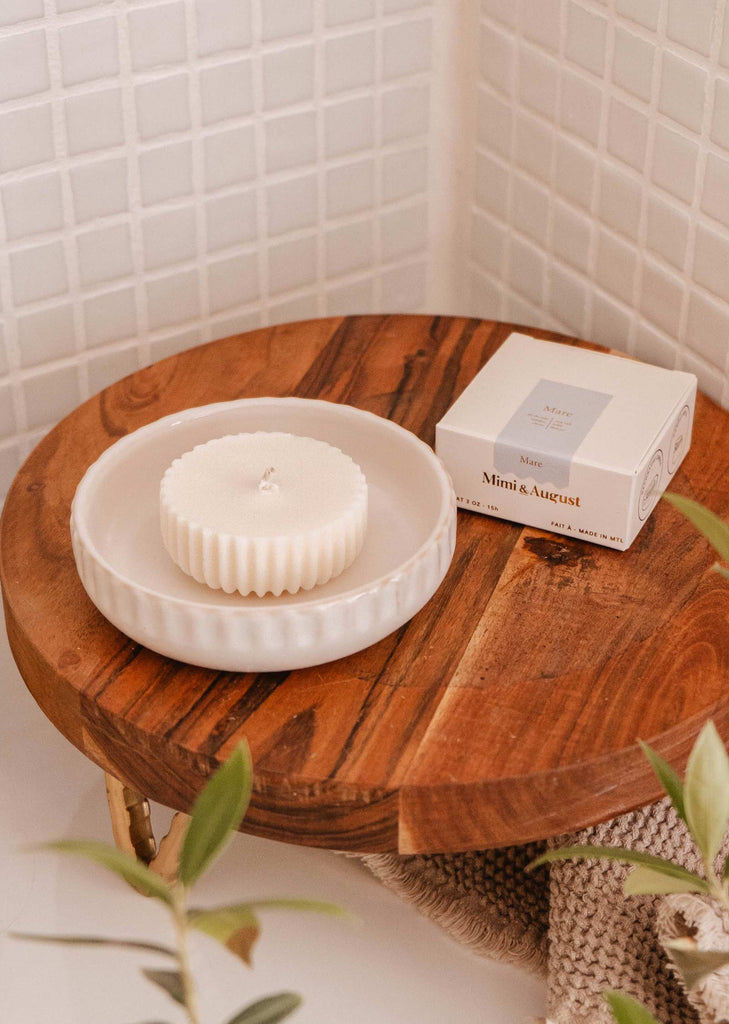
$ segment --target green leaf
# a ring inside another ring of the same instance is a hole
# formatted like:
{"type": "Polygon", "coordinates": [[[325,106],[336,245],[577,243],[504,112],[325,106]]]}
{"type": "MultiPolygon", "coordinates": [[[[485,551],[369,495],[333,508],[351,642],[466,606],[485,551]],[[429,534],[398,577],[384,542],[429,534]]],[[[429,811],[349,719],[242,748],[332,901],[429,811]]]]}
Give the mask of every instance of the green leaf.
{"type": "Polygon", "coordinates": [[[661,895],[671,893],[709,893],[709,886],[705,880],[696,875],[686,878],[681,878],[644,866],[638,866],[632,870],[625,882],[624,891],[626,895],[639,895],[646,894],[661,895]]]}
{"type": "Polygon", "coordinates": [[[113,947],[123,949],[141,950],[147,952],[154,952],[174,958],[176,954],[174,950],[159,944],[132,940],[120,940],[94,936],[70,936],[37,934],[13,932],[9,934],[13,938],[29,941],[74,945],[92,945],[113,947]]]}
{"type": "Polygon", "coordinates": [[[615,990],[604,990],[602,994],[610,1008],[617,1024],[659,1024],[655,1017],[641,1004],[631,996],[615,990]]]}
{"type": "Polygon", "coordinates": [[[205,911],[190,911],[189,918],[190,925],[215,939],[250,966],[253,947],[260,934],[260,927],[257,917],[248,904],[241,904],[236,906],[218,908],[205,911]]]}
{"type": "Polygon", "coordinates": [[[698,950],[694,939],[684,938],[665,943],[666,948],[681,974],[686,986],[690,989],[696,986],[701,980],[729,963],[729,951],[710,951],[698,950]]]}
{"type": "Polygon", "coordinates": [[[144,895],[159,899],[169,905],[173,904],[170,887],[156,874],[142,862],[132,856],[104,843],[89,841],[62,840],[45,845],[41,848],[71,854],[86,858],[106,868],[121,877],[134,888],[144,895]]]}
{"type": "Polygon", "coordinates": [[[184,988],[181,974],[176,971],[149,969],[143,969],[142,973],[151,981],[165,991],[174,1001],[185,1007],[185,1001],[184,988]]]}
{"type": "Polygon", "coordinates": [[[729,757],[713,722],[708,721],[702,730],[689,756],[684,785],[684,794],[687,825],[703,857],[710,861],[714,859],[721,845],[729,816],[729,757]]]}
{"type": "Polygon", "coordinates": [[[702,883],[704,880],[676,864],[650,854],[618,847],[606,847],[582,845],[555,849],[547,851],[528,865],[525,870],[529,871],[542,864],[558,860],[574,859],[606,859],[626,863],[635,863],[650,868],[667,876],[702,883]]]}
{"type": "Polygon", "coordinates": [[[723,561],[729,562],[729,525],[700,503],[674,493],[669,492],[664,494],[664,498],[681,512],[706,538],[723,561]]]}
{"type": "Polygon", "coordinates": [[[264,998],[250,1005],[231,1018],[226,1024],[276,1024],[284,1019],[301,1005],[301,997],[294,993],[285,992],[264,998]]]}
{"type": "Polygon", "coordinates": [[[682,780],[670,765],[651,747],[646,743],[639,741],[645,755],[651,764],[655,773],[681,819],[685,821],[685,812],[683,786],[682,780]]]}
{"type": "Polygon", "coordinates": [[[229,840],[232,830],[237,829],[247,809],[252,789],[252,767],[249,749],[246,743],[240,743],[232,755],[212,777],[199,795],[192,808],[191,817],[184,839],[179,862],[179,878],[183,885],[190,886],[221,852],[229,840]]]}

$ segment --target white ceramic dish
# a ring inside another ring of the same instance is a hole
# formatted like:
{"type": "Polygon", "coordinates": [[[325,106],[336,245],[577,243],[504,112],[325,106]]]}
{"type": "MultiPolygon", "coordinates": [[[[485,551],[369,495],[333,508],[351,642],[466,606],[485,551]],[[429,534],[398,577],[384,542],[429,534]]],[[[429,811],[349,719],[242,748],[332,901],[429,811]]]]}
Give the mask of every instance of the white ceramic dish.
{"type": "Polygon", "coordinates": [[[373,644],[404,624],[431,598],[446,574],[455,547],[456,507],[451,479],[432,450],[412,433],[387,420],[356,408],[322,401],[291,398],[260,398],[196,407],[161,419],[117,441],[89,468],[76,490],[71,513],[71,532],[76,565],[86,592],[103,615],[129,637],[160,654],[207,668],[231,671],[278,671],[306,667],[346,656],[373,644]],[[341,576],[309,591],[259,598],[212,590],[190,578],[175,565],[163,547],[159,521],[159,483],[172,460],[200,443],[227,434],[257,430],[284,431],[325,440],[350,455],[361,467],[368,481],[369,517],[367,534],[361,554],[341,576]]]}

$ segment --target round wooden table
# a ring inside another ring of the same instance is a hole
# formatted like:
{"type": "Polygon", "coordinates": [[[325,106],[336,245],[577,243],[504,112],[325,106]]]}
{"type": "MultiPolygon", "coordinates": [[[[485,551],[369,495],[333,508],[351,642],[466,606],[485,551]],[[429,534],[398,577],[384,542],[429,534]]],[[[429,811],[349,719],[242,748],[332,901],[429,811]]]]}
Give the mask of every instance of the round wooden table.
{"type": "MultiPolygon", "coordinates": [[[[251,675],[209,671],[166,659],[127,639],[103,618],[80,587],[71,551],[68,511],[77,483],[88,466],[117,438],[162,416],[192,406],[244,397],[293,395],[347,403],[393,419],[433,445],[435,424],[512,329],[508,324],[414,315],[325,319],[264,329],[198,347],[138,372],[93,397],[52,430],[22,467],[7,498],[1,526],[0,574],[10,643],[22,676],[44,712],[70,741],[124,785],[178,810],[187,809],[206,778],[242,736],[249,740],[255,764],[254,798],[243,827],[252,833],[285,841],[352,851],[439,852],[508,845],[574,830],[657,799],[660,789],[637,744],[644,738],[680,769],[703,722],[712,715],[726,737],[729,696],[729,585],[710,569],[715,559],[707,542],[669,505],[661,501],[630,550],[624,553],[467,512],[459,512],[457,548],[450,571],[435,596],[406,626],[356,656],[302,671],[251,675]]],[[[700,394],[692,447],[672,487],[729,516],[729,415],[700,394]]],[[[529,330],[534,336],[580,344],[543,331],[529,330]]]]}

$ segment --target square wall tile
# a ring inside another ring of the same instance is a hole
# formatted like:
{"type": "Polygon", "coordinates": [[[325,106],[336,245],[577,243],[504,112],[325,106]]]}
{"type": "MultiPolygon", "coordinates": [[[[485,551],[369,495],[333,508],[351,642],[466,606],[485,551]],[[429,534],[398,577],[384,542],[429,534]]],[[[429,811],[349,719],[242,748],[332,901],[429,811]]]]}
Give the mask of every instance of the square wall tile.
{"type": "Polygon", "coordinates": [[[62,294],[68,290],[68,283],[64,248],[62,242],[58,241],[10,253],[9,257],[12,282],[13,298],[18,305],[62,294]]]}
{"type": "Polygon", "coordinates": [[[261,6],[263,40],[267,41],[311,33],[313,26],[313,11],[312,0],[296,0],[296,4],[288,0],[266,0],[261,6]]]}
{"type": "Polygon", "coordinates": [[[714,0],[668,0],[668,12],[667,33],[670,38],[705,56],[710,54],[715,5],[714,0]]]}
{"type": "Polygon", "coordinates": [[[426,289],[426,267],[424,263],[418,262],[384,271],[380,276],[381,296],[382,308],[396,312],[417,312],[423,309],[425,303],[426,289]]]}
{"type": "Polygon", "coordinates": [[[326,108],[324,113],[325,123],[326,157],[332,158],[370,148],[374,145],[374,99],[368,96],[360,99],[348,100],[334,104],[326,108]]]}
{"type": "Polygon", "coordinates": [[[557,200],[554,205],[554,214],[552,240],[553,252],[564,261],[579,270],[584,271],[588,263],[592,226],[590,219],[574,209],[568,204],[557,200]]]}
{"type": "Polygon", "coordinates": [[[729,67],[729,14],[725,7],[724,14],[724,28],[721,47],[719,57],[720,64],[724,67],[729,67]]]}
{"type": "Polygon", "coordinates": [[[372,207],[374,202],[374,160],[366,159],[332,168],[327,172],[325,193],[327,206],[326,213],[329,219],[355,213],[372,207]]]}
{"type": "Polygon", "coordinates": [[[326,315],[342,315],[365,314],[374,311],[373,282],[370,276],[363,280],[350,282],[327,289],[326,296],[326,315]]]}
{"type": "Polygon", "coordinates": [[[542,122],[531,116],[522,114],[516,118],[516,137],[515,156],[517,165],[539,178],[543,178],[547,168],[551,167],[552,153],[555,139],[553,131],[546,127],[542,122]]]}
{"type": "Polygon", "coordinates": [[[471,226],[470,255],[474,262],[484,269],[497,276],[501,273],[504,252],[506,247],[507,229],[505,225],[486,215],[475,213],[471,226]]]}
{"type": "Polygon", "coordinates": [[[592,324],[589,338],[599,344],[603,344],[622,351],[627,350],[632,315],[620,304],[597,290],[593,297],[592,324]]]}
{"type": "Polygon", "coordinates": [[[701,356],[720,369],[726,367],[729,350],[727,343],[729,336],[729,312],[726,305],[720,304],[694,291],[690,296],[686,336],[686,340],[691,349],[697,351],[701,356]]]}
{"type": "Polygon", "coordinates": [[[116,20],[113,16],[93,19],[63,28],[59,32],[63,85],[71,85],[116,75],[119,71],[118,38],[116,20]]]}
{"type": "Polygon", "coordinates": [[[318,312],[318,302],[316,292],[311,293],[278,303],[274,303],[269,306],[269,323],[273,325],[309,319],[316,317],[318,312]]]}
{"type": "Polygon", "coordinates": [[[99,0],[56,0],[56,5],[58,13],[65,13],[95,6],[99,3],[99,0]]]}
{"type": "MultiPolygon", "coordinates": [[[[729,150],[729,82],[719,79],[715,82],[715,88],[711,134],[712,140],[725,149],[729,150]]],[[[729,16],[726,22],[729,26],[729,16]]]]}
{"type": "Polygon", "coordinates": [[[365,20],[374,17],[375,9],[374,0],[326,0],[326,7],[325,20],[327,26],[337,26],[365,20]]]}
{"type": "Polygon", "coordinates": [[[385,79],[393,79],[428,70],[431,65],[431,19],[415,20],[386,27],[383,32],[383,72],[385,79]]]}
{"type": "Polygon", "coordinates": [[[560,138],[558,142],[556,183],[557,191],[566,198],[585,209],[589,209],[591,204],[594,185],[596,165],[596,158],[594,154],[574,144],[566,139],[560,138]]]}
{"type": "Polygon", "coordinates": [[[428,229],[428,208],[426,203],[419,203],[412,206],[395,208],[382,213],[380,217],[381,251],[383,260],[393,262],[406,256],[424,251],[427,247],[428,229]]]}
{"type": "Polygon", "coordinates": [[[160,79],[137,86],[135,90],[135,97],[138,128],[141,138],[145,140],[189,129],[191,122],[189,100],[189,79],[186,73],[160,79]]]}
{"type": "Polygon", "coordinates": [[[94,347],[107,343],[133,337],[137,334],[138,326],[135,290],[132,286],[101,294],[85,301],[83,305],[83,312],[87,346],[94,347]]]}
{"type": "Polygon", "coordinates": [[[384,155],[382,162],[382,197],[385,202],[391,202],[426,191],[428,184],[428,150],[424,147],[384,155]]]}
{"type": "Polygon", "coordinates": [[[207,125],[242,115],[250,114],[253,110],[253,97],[252,68],[250,59],[229,62],[202,70],[199,77],[202,123],[207,125]]]}
{"type": "Polygon", "coordinates": [[[573,62],[596,75],[601,77],[604,70],[607,33],[607,21],[604,17],[573,2],[569,2],[567,10],[567,33],[566,56],[573,62]]]}
{"type": "Polygon", "coordinates": [[[689,225],[689,218],[680,208],[678,204],[666,202],[658,196],[651,195],[648,199],[648,208],[646,241],[649,249],[662,257],[681,271],[685,264],[689,225]]]}
{"type": "Polygon", "coordinates": [[[606,164],[602,167],[600,183],[600,197],[599,214],[602,221],[620,233],[634,240],[638,238],[642,200],[642,189],[639,181],[606,164]]]}
{"type": "Polygon", "coordinates": [[[75,219],[79,223],[127,211],[129,204],[128,170],[126,157],[120,157],[72,167],[69,173],[73,198],[75,219]]]}
{"type": "Polygon", "coordinates": [[[601,231],[598,238],[598,255],[595,279],[597,283],[615,297],[630,305],[633,301],[633,290],[636,270],[637,256],[635,248],[617,239],[606,231],[601,231]]]}
{"type": "Polygon", "coordinates": [[[514,117],[512,107],[510,103],[488,91],[481,89],[478,95],[477,141],[483,145],[488,151],[496,153],[508,159],[511,149],[511,142],[514,117]]]}
{"type": "Polygon", "coordinates": [[[52,160],[55,154],[55,148],[53,136],[52,109],[50,103],[16,110],[0,116],[0,172],[8,171],[32,166],[52,160]]]}
{"type": "Polygon", "coordinates": [[[564,129],[580,137],[592,145],[597,145],[599,133],[602,101],[602,91],[599,86],[564,68],[562,74],[562,90],[560,108],[560,123],[564,129]]]}
{"type": "Polygon", "coordinates": [[[617,26],[615,30],[612,70],[612,79],[614,83],[644,102],[649,102],[651,95],[653,67],[657,47],[651,42],[617,26]]]}
{"type": "Polygon", "coordinates": [[[474,191],[475,201],[479,206],[492,212],[502,218],[506,218],[509,189],[510,176],[508,167],[499,161],[484,153],[477,152],[476,157],[474,191]]]}
{"type": "Polygon", "coordinates": [[[38,233],[60,229],[63,225],[64,218],[62,205],[60,172],[54,171],[49,173],[28,178],[6,185],[2,188],[2,202],[5,215],[6,235],[9,240],[14,240],[38,233]]]}
{"type": "Polygon", "coordinates": [[[145,206],[191,194],[193,189],[192,174],[192,144],[188,141],[170,143],[143,151],[139,158],[142,201],[145,206]]]}
{"type": "Polygon", "coordinates": [[[512,197],[511,220],[512,225],[539,244],[543,246],[546,242],[550,204],[550,197],[547,189],[520,174],[514,174],[512,185],[512,197]]]}
{"type": "Polygon", "coordinates": [[[430,101],[428,85],[422,86],[405,86],[389,90],[382,95],[382,132],[383,142],[387,143],[425,133],[428,131],[430,101]]]}
{"type": "Polygon", "coordinates": [[[428,3],[428,0],[383,0],[383,10],[385,14],[391,14],[413,9],[419,7],[421,7],[428,3]]]}
{"type": "Polygon", "coordinates": [[[630,19],[636,23],[644,27],[655,31],[658,27],[661,0],[617,0],[617,10],[619,14],[630,19]]]}
{"type": "Polygon", "coordinates": [[[268,110],[303,102],[312,99],[314,92],[314,45],[306,44],[263,55],[264,108],[268,110]]]}
{"type": "Polygon", "coordinates": [[[637,328],[635,339],[635,356],[650,364],[670,369],[676,368],[678,354],[675,344],[669,341],[656,330],[645,324],[640,323],[637,328]]]}
{"type": "MultiPolygon", "coordinates": [[[[516,26],[517,14],[516,5],[510,0],[481,0],[481,14],[486,17],[492,18],[510,27],[516,26]]],[[[525,0],[526,3],[540,3],[542,0],[525,0]]]]}
{"type": "Polygon", "coordinates": [[[516,236],[512,236],[510,242],[510,270],[509,285],[538,307],[542,305],[545,279],[546,259],[543,253],[535,246],[516,236]]]}
{"type": "Polygon", "coordinates": [[[697,144],[661,124],[656,126],[651,176],[652,181],[685,202],[691,202],[694,193],[697,163],[699,152],[697,144]]]}
{"type": "Polygon", "coordinates": [[[197,319],[200,313],[198,272],[194,269],[154,280],[148,280],[146,284],[146,294],[149,326],[153,330],[165,326],[197,319]]]}
{"type": "Polygon", "coordinates": [[[729,161],[709,152],[706,163],[701,204],[701,209],[706,213],[729,227],[729,161]]]}
{"type": "Polygon", "coordinates": [[[90,230],[78,235],[76,240],[81,284],[87,286],[128,276],[133,270],[130,235],[128,223],[90,230]]]}
{"type": "Polygon", "coordinates": [[[5,341],[4,331],[2,323],[0,323],[0,374],[4,374],[8,373],[9,367],[7,348],[5,341]]]}
{"type": "Polygon", "coordinates": [[[519,99],[526,107],[552,120],[555,114],[559,73],[559,63],[555,58],[544,55],[537,50],[523,46],[519,56],[519,99]]]}
{"type": "Polygon", "coordinates": [[[305,238],[289,241],[270,246],[268,253],[269,291],[274,294],[299,288],[314,282],[316,278],[317,258],[317,240],[314,235],[305,238]]]}
{"type": "Polygon", "coordinates": [[[184,352],[200,344],[202,340],[200,332],[196,330],[184,331],[152,340],[150,345],[153,362],[184,352]]]}
{"type": "Polygon", "coordinates": [[[375,53],[375,34],[373,30],[368,30],[333,38],[326,42],[325,53],[325,85],[327,94],[333,94],[352,89],[367,87],[374,81],[375,53]]]}
{"type": "Polygon", "coordinates": [[[72,96],[65,100],[65,117],[69,154],[74,155],[122,144],[124,140],[124,132],[120,89],[114,88],[72,96]]]}
{"type": "Polygon", "coordinates": [[[21,451],[21,446],[16,443],[11,443],[0,448],[0,500],[3,500],[9,490],[15,476],[21,465],[22,460],[21,451]]]}
{"type": "Polygon", "coordinates": [[[74,409],[81,400],[77,371],[75,366],[65,366],[39,372],[23,381],[23,390],[25,401],[28,428],[33,429],[42,425],[53,424],[74,409]]]}
{"type": "Polygon", "coordinates": [[[720,403],[725,383],[725,375],[715,367],[706,363],[698,356],[685,350],[680,356],[680,368],[686,371],[694,373],[698,380],[698,389],[714,401],[720,403]]]}
{"type": "Polygon", "coordinates": [[[124,348],[108,351],[99,351],[88,358],[87,368],[89,392],[93,395],[134,372],[139,368],[138,346],[134,343],[124,348]]]}
{"type": "Polygon", "coordinates": [[[68,303],[18,317],[17,325],[21,367],[35,366],[72,355],[76,352],[73,307],[68,303]]]}
{"type": "Polygon", "coordinates": [[[205,0],[195,5],[195,10],[197,22],[198,52],[202,57],[223,51],[247,48],[251,42],[251,19],[250,0],[205,0]]]}
{"type": "Polygon", "coordinates": [[[318,193],[317,177],[314,173],[271,185],[266,190],[266,202],[268,221],[268,234],[273,236],[315,225],[317,219],[318,193]]]}
{"type": "MultiPolygon", "coordinates": [[[[16,433],[16,423],[13,405],[11,385],[8,383],[0,385],[0,439],[8,438],[16,433]]],[[[0,451],[0,479],[2,479],[2,451],[0,451]]]]}
{"type": "Polygon", "coordinates": [[[270,119],[265,122],[266,172],[272,172],[313,163],[316,158],[316,113],[308,111],[270,119]]]}
{"type": "Polygon", "coordinates": [[[252,302],[259,296],[258,268],[258,253],[247,253],[212,262],[208,266],[208,281],[210,308],[212,313],[252,302]]]}
{"type": "Polygon", "coordinates": [[[479,70],[481,79],[487,82],[494,88],[508,95],[512,95],[514,91],[515,68],[516,62],[516,44],[514,34],[500,31],[493,26],[481,24],[479,35],[479,70]]]}
{"type": "Polygon", "coordinates": [[[207,201],[205,205],[207,248],[209,252],[235,245],[255,241],[258,232],[256,195],[253,190],[213,198],[207,201]]]}
{"type": "Polygon", "coordinates": [[[671,53],[664,52],[662,59],[659,101],[659,111],[693,131],[700,132],[704,107],[704,98],[707,81],[707,73],[700,67],[682,59],[671,53]]]}
{"type": "Polygon", "coordinates": [[[43,0],[4,0],[0,13],[0,26],[6,26],[20,24],[25,21],[36,18],[40,18],[44,16],[44,5],[43,0]]]}
{"type": "Polygon", "coordinates": [[[13,35],[0,39],[0,101],[15,99],[43,92],[50,88],[49,67],[45,31],[40,29],[17,35],[13,35]]]}
{"type": "Polygon", "coordinates": [[[548,309],[564,328],[577,336],[585,334],[585,326],[588,292],[588,286],[584,278],[573,273],[569,270],[558,265],[554,265],[551,269],[549,288],[548,309]]]}
{"type": "Polygon", "coordinates": [[[245,126],[208,135],[203,142],[206,190],[211,190],[249,180],[256,176],[255,136],[253,126],[245,126]]]}
{"type": "MultiPolygon", "coordinates": [[[[560,38],[560,0],[522,0],[521,11],[521,30],[526,38],[548,49],[556,52],[559,48],[560,38]]],[[[507,0],[508,6],[515,6],[513,0],[507,0]]]]}
{"type": "Polygon", "coordinates": [[[696,281],[704,286],[715,295],[729,302],[729,241],[726,237],[726,232],[718,233],[704,226],[699,223],[696,233],[693,276],[696,281]]]}
{"type": "Polygon", "coordinates": [[[185,5],[181,2],[172,2],[139,9],[129,12],[128,19],[132,66],[134,70],[147,70],[155,67],[173,65],[186,60],[187,52],[185,13],[185,5]]]}
{"type": "Polygon", "coordinates": [[[148,271],[194,259],[197,253],[195,208],[191,205],[180,209],[170,210],[146,216],[141,223],[144,249],[144,266],[148,271]]]}
{"type": "Polygon", "coordinates": [[[648,120],[645,114],[613,98],[610,103],[608,130],[608,150],[613,155],[638,171],[642,171],[645,161],[648,131],[648,120]]]}
{"type": "Polygon", "coordinates": [[[649,259],[643,260],[641,291],[638,307],[647,319],[673,337],[678,335],[684,291],[684,285],[680,278],[664,270],[649,259]]]}

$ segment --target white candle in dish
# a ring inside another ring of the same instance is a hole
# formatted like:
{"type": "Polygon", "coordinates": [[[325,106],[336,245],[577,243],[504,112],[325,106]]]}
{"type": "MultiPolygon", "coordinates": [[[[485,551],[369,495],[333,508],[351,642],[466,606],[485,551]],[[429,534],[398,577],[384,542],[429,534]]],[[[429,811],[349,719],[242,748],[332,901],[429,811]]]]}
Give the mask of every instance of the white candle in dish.
{"type": "Polygon", "coordinates": [[[226,436],[201,444],[174,461],[163,476],[160,488],[160,512],[163,541],[174,562],[185,572],[212,588],[261,596],[308,589],[334,578],[352,563],[363,545],[367,516],[367,484],[361,469],[350,457],[326,442],[279,432],[258,432],[226,436]]]}

